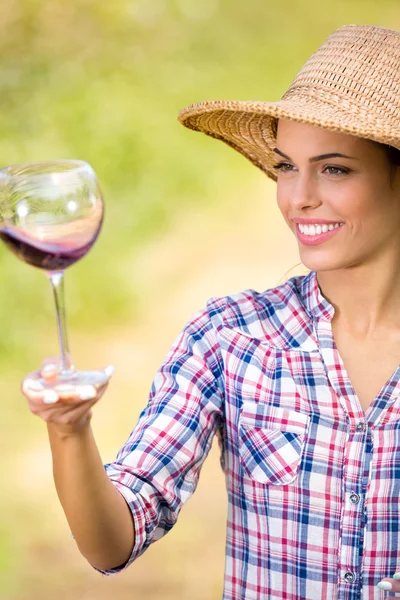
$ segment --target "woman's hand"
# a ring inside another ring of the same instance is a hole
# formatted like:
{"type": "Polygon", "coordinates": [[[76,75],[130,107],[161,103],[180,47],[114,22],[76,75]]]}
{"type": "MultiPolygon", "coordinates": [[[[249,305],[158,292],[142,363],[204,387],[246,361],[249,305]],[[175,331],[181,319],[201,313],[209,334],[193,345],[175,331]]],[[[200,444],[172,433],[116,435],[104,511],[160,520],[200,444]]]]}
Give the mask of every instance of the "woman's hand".
{"type": "MultiPolygon", "coordinates": [[[[44,360],[40,370],[30,373],[23,379],[21,386],[22,393],[27,398],[30,411],[48,423],[52,423],[56,429],[63,433],[74,433],[78,431],[91,419],[92,413],[91,408],[102,396],[108,385],[108,381],[99,386],[87,385],[71,385],[67,383],[57,384],[57,378],[59,371],[59,358],[50,358],[44,360]],[[46,381],[46,388],[40,382],[40,377],[46,381]]],[[[111,377],[115,367],[110,366],[105,369],[106,374],[111,377]]]]}
{"type": "MultiPolygon", "coordinates": [[[[400,572],[393,574],[393,578],[385,578],[381,580],[378,584],[378,588],[395,593],[400,593],[400,572]]],[[[396,600],[396,596],[388,596],[385,600],[396,600]]]]}

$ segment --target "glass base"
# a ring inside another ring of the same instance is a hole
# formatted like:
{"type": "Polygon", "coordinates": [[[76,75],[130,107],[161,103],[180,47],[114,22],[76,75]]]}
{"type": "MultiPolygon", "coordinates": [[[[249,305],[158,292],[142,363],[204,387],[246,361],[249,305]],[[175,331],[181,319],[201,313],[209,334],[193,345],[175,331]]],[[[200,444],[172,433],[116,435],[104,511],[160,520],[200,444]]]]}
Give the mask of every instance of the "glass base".
{"type": "Polygon", "coordinates": [[[113,373],[114,369],[111,367],[103,370],[93,371],[81,371],[75,370],[63,371],[58,374],[56,378],[48,379],[41,377],[37,380],[45,390],[50,389],[66,394],[79,392],[80,387],[92,386],[99,390],[107,384],[113,373]]]}

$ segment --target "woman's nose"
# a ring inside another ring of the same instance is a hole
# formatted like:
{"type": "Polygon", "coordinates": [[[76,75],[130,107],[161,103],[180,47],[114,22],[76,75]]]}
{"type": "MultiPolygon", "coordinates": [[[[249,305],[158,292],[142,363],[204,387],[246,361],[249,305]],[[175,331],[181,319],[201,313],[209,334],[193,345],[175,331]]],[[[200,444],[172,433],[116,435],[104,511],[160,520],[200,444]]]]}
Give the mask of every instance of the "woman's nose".
{"type": "Polygon", "coordinates": [[[318,191],[315,179],[309,173],[300,173],[293,179],[293,186],[291,192],[291,202],[292,206],[297,212],[308,207],[317,207],[320,203],[318,191]]]}

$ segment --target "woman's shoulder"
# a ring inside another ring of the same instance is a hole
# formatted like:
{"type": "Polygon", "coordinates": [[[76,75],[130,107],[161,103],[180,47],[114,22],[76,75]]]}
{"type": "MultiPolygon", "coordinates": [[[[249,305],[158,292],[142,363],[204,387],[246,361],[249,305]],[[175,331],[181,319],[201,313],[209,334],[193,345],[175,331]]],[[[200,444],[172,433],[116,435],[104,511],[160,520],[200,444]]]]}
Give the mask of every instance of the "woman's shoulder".
{"type": "Polygon", "coordinates": [[[294,304],[302,302],[304,282],[305,278],[310,276],[301,275],[293,277],[274,287],[268,288],[262,291],[258,291],[250,288],[242,291],[224,296],[216,296],[209,299],[206,305],[208,314],[212,317],[217,316],[224,317],[225,319],[234,318],[241,320],[248,318],[265,318],[277,312],[287,310],[288,306],[293,307],[294,304]]]}
{"type": "Polygon", "coordinates": [[[312,274],[293,277],[274,287],[268,288],[261,292],[251,289],[224,296],[218,296],[210,298],[203,309],[199,311],[186,325],[182,333],[184,344],[203,353],[218,352],[222,345],[226,348],[241,347],[250,342],[254,342],[283,350],[301,347],[307,349],[309,342],[309,300],[307,300],[313,287],[312,274]]]}
{"type": "Polygon", "coordinates": [[[186,332],[196,340],[205,339],[211,340],[217,345],[222,332],[224,337],[230,333],[238,333],[254,339],[258,339],[275,346],[284,347],[291,344],[296,332],[299,328],[299,320],[304,323],[307,319],[304,297],[308,289],[304,280],[306,276],[297,276],[287,280],[274,287],[268,288],[261,292],[253,289],[247,289],[240,292],[222,296],[211,297],[206,303],[206,307],[199,311],[187,324],[186,332]]]}

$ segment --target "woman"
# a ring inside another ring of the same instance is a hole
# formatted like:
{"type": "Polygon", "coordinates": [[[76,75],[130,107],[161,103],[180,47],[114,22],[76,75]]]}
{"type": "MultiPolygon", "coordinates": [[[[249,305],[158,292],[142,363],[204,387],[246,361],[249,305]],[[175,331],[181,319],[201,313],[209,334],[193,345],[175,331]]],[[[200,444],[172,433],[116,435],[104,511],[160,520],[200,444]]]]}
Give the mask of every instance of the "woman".
{"type": "MultiPolygon", "coordinates": [[[[228,298],[215,298],[187,324],[169,352],[154,381],[147,406],[115,462],[103,468],[90,426],[91,409],[102,393],[82,403],[78,390],[67,398],[37,389],[38,372],[28,375],[22,386],[32,412],[47,421],[57,490],[80,551],[94,567],[105,573],[118,573],[174,525],[182,505],[193,492],[215,432],[220,438],[229,501],[224,589],[224,600],[288,599],[292,600],[379,599],[385,590],[400,591],[400,511],[400,308],[400,118],[400,33],[379,27],[350,25],[335,31],[304,65],[280,103],[214,102],[192,105],[178,115],[183,124],[229,143],[277,182],[277,199],[282,215],[298,241],[301,260],[311,271],[261,293],[247,291],[228,298]]],[[[56,368],[46,365],[42,373],[55,384],[56,368]]]]}

